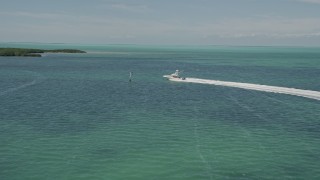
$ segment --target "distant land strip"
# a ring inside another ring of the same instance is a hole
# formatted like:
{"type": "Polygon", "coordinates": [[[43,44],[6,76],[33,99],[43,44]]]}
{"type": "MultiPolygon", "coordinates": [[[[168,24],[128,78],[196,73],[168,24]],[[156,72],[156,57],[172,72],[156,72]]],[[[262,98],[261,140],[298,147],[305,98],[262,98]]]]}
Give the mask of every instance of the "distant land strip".
{"type": "Polygon", "coordinates": [[[0,56],[24,56],[35,57],[39,57],[43,56],[40,54],[45,53],[86,53],[85,51],[74,49],[56,49],[52,50],[36,49],[15,48],[14,48],[0,48],[0,56]]]}

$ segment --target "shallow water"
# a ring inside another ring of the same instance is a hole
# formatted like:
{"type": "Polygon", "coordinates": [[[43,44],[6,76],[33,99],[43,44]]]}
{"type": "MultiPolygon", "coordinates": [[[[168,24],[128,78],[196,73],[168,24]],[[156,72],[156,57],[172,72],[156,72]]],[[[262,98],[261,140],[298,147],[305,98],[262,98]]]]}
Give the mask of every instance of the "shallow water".
{"type": "MultiPolygon", "coordinates": [[[[320,173],[320,120],[320,101],[288,95],[201,84],[181,83],[167,81],[161,76],[179,69],[184,71],[184,76],[227,81],[269,85],[320,91],[320,51],[316,48],[234,47],[174,47],[116,46],[79,46],[71,45],[90,52],[86,54],[46,54],[43,58],[21,57],[0,57],[0,179],[290,179],[320,179],[320,173]],[[133,81],[128,83],[129,71],[133,71],[133,81]]],[[[70,47],[70,45],[41,45],[47,47],[70,47]]],[[[28,44],[32,47],[40,45],[28,44]]]]}

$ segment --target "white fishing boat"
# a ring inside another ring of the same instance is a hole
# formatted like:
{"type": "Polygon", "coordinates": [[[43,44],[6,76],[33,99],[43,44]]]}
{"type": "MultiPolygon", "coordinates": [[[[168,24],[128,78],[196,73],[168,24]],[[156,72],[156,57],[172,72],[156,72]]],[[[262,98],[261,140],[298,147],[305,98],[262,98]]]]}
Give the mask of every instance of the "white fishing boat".
{"type": "Polygon", "coordinates": [[[174,79],[178,79],[185,80],[185,78],[180,76],[180,71],[178,70],[176,70],[175,73],[174,73],[170,75],[164,75],[163,77],[167,78],[169,80],[174,79]]]}

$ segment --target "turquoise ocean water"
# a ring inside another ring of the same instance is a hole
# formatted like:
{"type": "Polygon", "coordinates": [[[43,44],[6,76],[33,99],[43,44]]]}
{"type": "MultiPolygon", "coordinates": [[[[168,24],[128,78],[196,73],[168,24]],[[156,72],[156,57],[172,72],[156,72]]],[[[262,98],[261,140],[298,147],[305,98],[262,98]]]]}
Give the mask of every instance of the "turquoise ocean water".
{"type": "Polygon", "coordinates": [[[45,54],[43,58],[25,57],[0,57],[0,179],[6,180],[21,179],[138,179],[281,179],[320,179],[320,101],[294,96],[202,84],[180,83],[167,81],[162,75],[171,73],[178,69],[183,70],[184,76],[200,78],[288,87],[320,91],[320,48],[292,47],[263,47],[187,46],[86,45],[46,44],[36,44],[32,43],[16,44],[1,43],[0,47],[61,48],[72,48],[87,50],[88,54],[45,54]],[[129,72],[133,72],[133,82],[128,82],[129,72]]]}

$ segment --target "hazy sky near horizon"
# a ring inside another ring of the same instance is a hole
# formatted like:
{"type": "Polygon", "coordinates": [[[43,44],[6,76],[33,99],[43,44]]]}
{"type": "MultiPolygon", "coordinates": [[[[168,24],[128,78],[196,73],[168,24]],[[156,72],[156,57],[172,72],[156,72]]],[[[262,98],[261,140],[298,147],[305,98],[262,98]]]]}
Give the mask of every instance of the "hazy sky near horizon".
{"type": "Polygon", "coordinates": [[[2,0],[0,7],[0,42],[37,42],[60,43],[121,44],[164,44],[213,45],[289,45],[320,46],[320,0],[89,0],[6,0],[2,0]]]}

